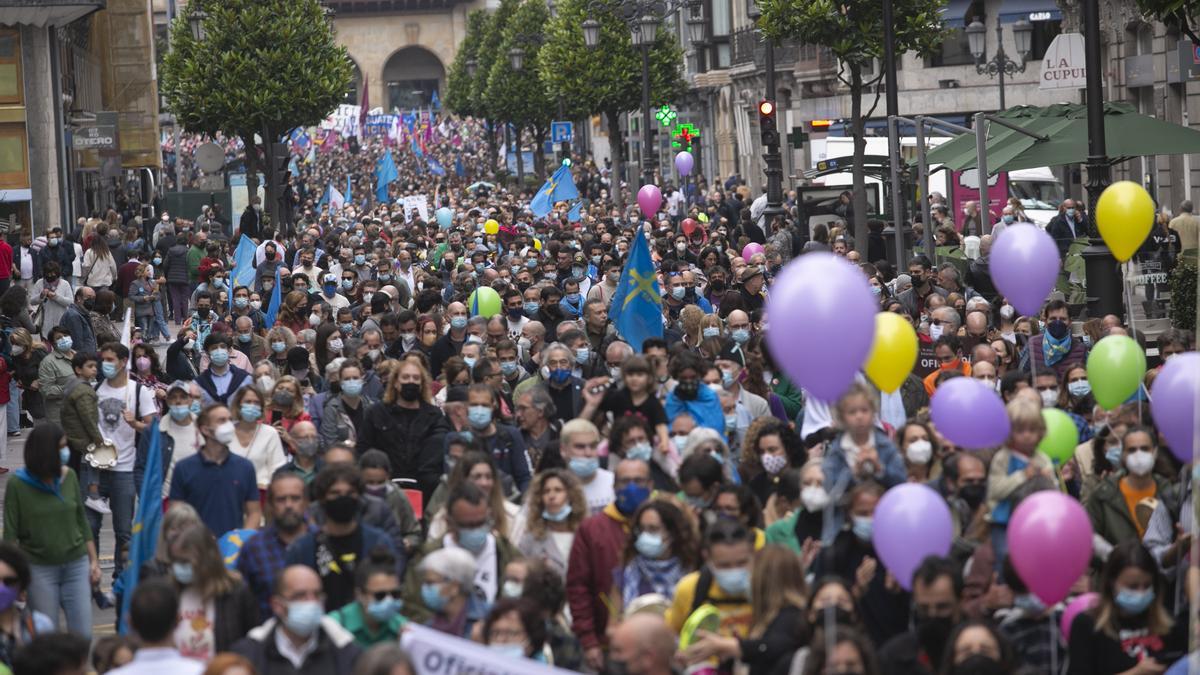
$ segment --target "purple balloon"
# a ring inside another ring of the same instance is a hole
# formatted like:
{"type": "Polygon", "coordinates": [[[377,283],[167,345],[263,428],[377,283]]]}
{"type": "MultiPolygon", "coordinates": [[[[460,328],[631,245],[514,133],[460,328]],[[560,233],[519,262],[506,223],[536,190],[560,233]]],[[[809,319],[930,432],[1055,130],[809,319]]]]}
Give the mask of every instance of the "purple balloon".
{"type": "Polygon", "coordinates": [[[642,186],[638,193],[637,199],[640,209],[647,219],[652,218],[657,211],[662,202],[662,197],[660,189],[656,186],[651,184],[642,186]]]}
{"type": "Polygon", "coordinates": [[[1200,352],[1193,351],[1177,355],[1167,361],[1153,383],[1151,407],[1155,422],[1160,432],[1166,439],[1173,454],[1182,462],[1191,462],[1200,452],[1200,432],[1197,411],[1200,407],[1200,352]]]}
{"type": "Polygon", "coordinates": [[[1022,500],[1012,514],[1007,530],[1010,557],[1022,581],[1045,604],[1052,605],[1066,598],[1071,588],[1087,570],[1092,554],[1093,529],[1086,511],[1074,498],[1055,490],[1037,492],[1022,500]]]}
{"type": "Polygon", "coordinates": [[[906,590],[911,590],[912,574],[927,556],[945,556],[950,552],[953,536],[951,513],[945,500],[934,490],[922,484],[906,483],[890,488],[878,503],[874,513],[873,544],[879,557],[895,579],[906,590]]]}
{"type": "Polygon", "coordinates": [[[958,377],[949,380],[938,386],[931,400],[930,409],[932,420],[938,432],[950,440],[956,445],[970,449],[981,449],[999,446],[1008,438],[1010,431],[1010,422],[1003,403],[992,387],[972,378],[958,377]]]}
{"type": "Polygon", "coordinates": [[[694,165],[694,158],[692,154],[685,150],[678,153],[675,158],[675,166],[681,176],[688,176],[691,172],[694,165]]]}
{"type": "Polygon", "coordinates": [[[766,335],[772,354],[792,380],[820,400],[833,402],[845,391],[867,358],[874,340],[875,316],[879,307],[864,276],[855,266],[830,253],[809,253],[795,259],[785,267],[772,285],[765,309],[769,325],[766,335]]]}
{"type": "Polygon", "coordinates": [[[1016,224],[1008,226],[995,238],[990,254],[989,269],[995,285],[1020,313],[1026,315],[1037,315],[1045,299],[1053,289],[1057,280],[1060,264],[1057,248],[1052,237],[1033,224],[1016,224]]]}

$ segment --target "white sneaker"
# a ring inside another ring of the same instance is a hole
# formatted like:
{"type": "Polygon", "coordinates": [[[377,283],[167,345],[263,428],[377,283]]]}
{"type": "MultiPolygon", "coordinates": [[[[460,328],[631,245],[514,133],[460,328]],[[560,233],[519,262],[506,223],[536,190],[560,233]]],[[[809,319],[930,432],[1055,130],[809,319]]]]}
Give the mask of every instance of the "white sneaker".
{"type": "Polygon", "coordinates": [[[88,496],[85,501],[85,507],[102,514],[111,514],[111,510],[108,504],[108,500],[97,496],[88,496]]]}

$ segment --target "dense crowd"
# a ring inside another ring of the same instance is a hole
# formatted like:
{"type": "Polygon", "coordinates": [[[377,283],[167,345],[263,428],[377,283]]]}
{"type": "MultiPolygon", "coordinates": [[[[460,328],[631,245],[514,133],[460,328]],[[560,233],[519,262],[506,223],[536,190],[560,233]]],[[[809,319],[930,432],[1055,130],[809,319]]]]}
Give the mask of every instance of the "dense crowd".
{"type": "MultiPolygon", "coordinates": [[[[973,259],[934,263],[918,254],[901,270],[886,262],[880,241],[855,242],[841,220],[803,232],[790,214],[768,221],[737,178],[672,189],[650,219],[634,211],[631,187],[589,161],[574,168],[584,208],[575,222],[562,202],[543,218],[529,210],[535,192],[477,183],[482,164],[436,176],[409,148],[356,143],[322,149],[290,182],[278,231],[253,203],[234,228],[217,213],[165,214],[154,224],[114,211],[19,243],[0,308],[9,436],[24,436],[24,464],[7,477],[0,563],[0,671],[54,675],[81,672],[148,673],[397,675],[420,672],[398,641],[414,625],[488,646],[498,655],[583,672],[641,675],[689,672],[991,675],[1046,672],[1093,675],[1187,672],[1189,602],[1197,588],[1192,471],[1165,449],[1146,403],[1161,363],[1196,347],[1193,333],[1172,328],[1151,340],[1116,315],[1074,324],[1067,303],[1051,296],[1038,316],[1019,316],[988,278],[989,234],[973,259]],[[922,357],[899,389],[886,393],[862,375],[837,400],[822,401],[792,383],[767,344],[766,298],[790,260],[828,250],[860,268],[880,306],[916,328],[922,357]],[[1062,491],[1084,504],[1095,532],[1093,561],[1064,602],[1046,606],[1015,571],[1005,531],[1016,506],[1042,489],[1062,491]],[[908,483],[927,484],[945,501],[954,520],[949,555],[924,559],[909,579],[897,580],[874,549],[873,513],[888,489],[908,483]],[[983,381],[1003,399],[1012,430],[1004,444],[981,451],[960,450],[930,422],[930,397],[956,376],[983,381]],[[1156,348],[1140,394],[1111,410],[1097,404],[1088,380],[1088,351],[1105,336],[1119,333],[1156,348]],[[631,345],[609,319],[631,248],[646,238],[661,292],[662,335],[631,345]],[[147,482],[161,483],[162,520],[150,560],[132,561],[130,547],[147,482]],[[1056,464],[1039,451],[1046,407],[1067,412],[1080,434],[1073,458],[1056,464]],[[101,579],[99,533],[108,519],[115,535],[113,580],[139,561],[136,587],[101,579]],[[375,203],[371,172],[384,152],[393,152],[400,172],[385,203],[375,203]],[[117,601],[128,635],[93,638],[93,608],[117,601]],[[1064,608],[1090,591],[1095,603],[1060,628],[1064,608]],[[254,242],[253,271],[234,262],[242,236],[254,242]],[[328,185],[345,185],[353,182],[340,209],[322,199],[328,185]],[[426,214],[401,206],[420,194],[426,214]],[[494,289],[500,306],[491,308],[479,289],[494,289]]],[[[481,153],[478,124],[463,122],[425,150],[448,167],[481,153]]],[[[1195,222],[1189,220],[1180,255],[1195,250],[1195,222]]],[[[942,213],[941,241],[960,230],[942,213]]],[[[494,666],[521,673],[518,660],[494,666]]]]}

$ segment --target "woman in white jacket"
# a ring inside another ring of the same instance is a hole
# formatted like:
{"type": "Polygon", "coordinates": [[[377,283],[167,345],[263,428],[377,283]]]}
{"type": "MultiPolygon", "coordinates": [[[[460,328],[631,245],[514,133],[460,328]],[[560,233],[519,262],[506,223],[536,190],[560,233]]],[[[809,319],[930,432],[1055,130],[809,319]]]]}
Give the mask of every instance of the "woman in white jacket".
{"type": "Polygon", "coordinates": [[[30,304],[36,308],[40,307],[41,316],[40,321],[40,333],[43,338],[48,338],[50,331],[57,326],[66,310],[73,302],[73,294],[71,285],[66,279],[62,278],[62,271],[59,264],[54,261],[47,261],[42,268],[42,277],[35,282],[30,291],[30,304]]]}
{"type": "Polygon", "coordinates": [[[106,228],[99,228],[92,242],[91,246],[84,255],[82,266],[82,283],[96,290],[110,288],[116,279],[118,270],[116,262],[110,250],[106,240],[107,232],[106,228]]]}

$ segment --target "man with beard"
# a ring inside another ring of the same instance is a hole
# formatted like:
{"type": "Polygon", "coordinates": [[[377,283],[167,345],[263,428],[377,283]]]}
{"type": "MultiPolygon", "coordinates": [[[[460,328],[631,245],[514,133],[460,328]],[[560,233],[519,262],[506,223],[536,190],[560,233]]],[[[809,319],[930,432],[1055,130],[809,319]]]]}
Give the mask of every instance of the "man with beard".
{"type": "Polygon", "coordinates": [[[912,586],[913,628],[885,642],[878,654],[884,675],[930,675],[941,671],[941,662],[949,636],[960,619],[960,604],[963,586],[962,577],[956,565],[947,559],[931,556],[926,558],[913,573],[912,586]]]}
{"type": "Polygon", "coordinates": [[[270,616],[270,597],[277,577],[284,567],[287,547],[307,531],[304,515],[307,508],[306,488],[304,480],[297,474],[290,472],[277,472],[267,487],[266,502],[269,516],[267,525],[243,545],[237,561],[237,569],[254,593],[259,605],[260,616],[270,616]]]}

